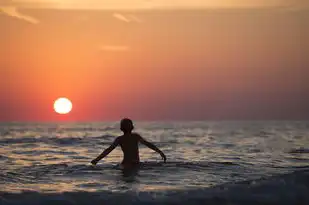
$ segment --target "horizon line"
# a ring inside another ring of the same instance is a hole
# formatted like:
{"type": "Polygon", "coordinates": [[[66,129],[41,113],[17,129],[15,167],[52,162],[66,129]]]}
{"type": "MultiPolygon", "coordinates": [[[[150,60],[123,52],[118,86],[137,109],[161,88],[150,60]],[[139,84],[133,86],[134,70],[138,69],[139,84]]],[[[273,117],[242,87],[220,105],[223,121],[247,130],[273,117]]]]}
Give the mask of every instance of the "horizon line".
{"type": "MultiPolygon", "coordinates": [[[[309,122],[309,119],[213,119],[193,120],[177,119],[147,120],[142,120],[138,119],[134,120],[135,119],[131,118],[134,122],[280,122],[284,121],[291,122],[291,121],[296,122],[309,122]]],[[[19,120],[5,121],[0,121],[0,124],[11,123],[43,123],[41,124],[55,123],[59,124],[60,123],[111,123],[118,122],[122,119],[121,118],[117,120],[95,120],[91,121],[85,120],[86,121],[78,120],[76,121],[72,120],[60,121],[62,120],[56,121],[47,121],[49,120],[36,121],[28,120],[30,121],[23,120],[17,121],[19,120]]]]}

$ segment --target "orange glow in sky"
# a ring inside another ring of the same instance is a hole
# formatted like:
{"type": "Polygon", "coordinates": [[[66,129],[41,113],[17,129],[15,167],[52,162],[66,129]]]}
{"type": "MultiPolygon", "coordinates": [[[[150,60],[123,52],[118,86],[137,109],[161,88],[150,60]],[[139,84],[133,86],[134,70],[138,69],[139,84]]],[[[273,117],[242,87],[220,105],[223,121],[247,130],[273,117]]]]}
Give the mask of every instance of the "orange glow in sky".
{"type": "Polygon", "coordinates": [[[169,1],[109,0],[105,2],[94,0],[85,1],[77,0],[60,1],[56,0],[36,1],[0,1],[0,67],[1,71],[0,90],[0,121],[56,121],[60,120],[79,121],[117,120],[126,116],[136,119],[295,119],[307,118],[309,100],[308,91],[309,44],[308,38],[309,28],[308,2],[304,1],[275,0],[271,1],[194,1],[169,1]],[[68,115],[58,115],[51,107],[56,98],[63,95],[68,96],[74,104],[74,110],[68,115]]]}

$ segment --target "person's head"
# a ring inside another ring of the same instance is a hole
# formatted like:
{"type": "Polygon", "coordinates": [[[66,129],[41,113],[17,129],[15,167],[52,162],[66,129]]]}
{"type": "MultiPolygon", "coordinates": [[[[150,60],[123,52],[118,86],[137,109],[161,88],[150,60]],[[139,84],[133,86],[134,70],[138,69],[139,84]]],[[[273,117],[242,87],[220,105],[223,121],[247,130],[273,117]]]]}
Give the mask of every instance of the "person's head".
{"type": "Polygon", "coordinates": [[[120,123],[120,127],[121,131],[123,131],[125,133],[131,132],[134,128],[132,120],[128,119],[129,118],[126,118],[122,119],[120,123]]]}

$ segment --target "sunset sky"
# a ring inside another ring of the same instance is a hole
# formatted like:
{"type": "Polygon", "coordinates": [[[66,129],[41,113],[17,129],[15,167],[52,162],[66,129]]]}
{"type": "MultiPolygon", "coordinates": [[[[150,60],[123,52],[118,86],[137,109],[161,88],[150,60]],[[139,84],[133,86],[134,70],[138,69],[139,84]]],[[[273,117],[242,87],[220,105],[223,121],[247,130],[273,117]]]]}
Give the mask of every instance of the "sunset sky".
{"type": "Polygon", "coordinates": [[[0,121],[102,121],[117,120],[123,117],[130,117],[137,120],[205,120],[280,119],[309,119],[309,1],[303,0],[136,0],[0,0],[0,96],[0,121]],[[59,97],[66,97],[72,100],[74,110],[68,115],[57,115],[53,110],[53,102],[59,97]]]}

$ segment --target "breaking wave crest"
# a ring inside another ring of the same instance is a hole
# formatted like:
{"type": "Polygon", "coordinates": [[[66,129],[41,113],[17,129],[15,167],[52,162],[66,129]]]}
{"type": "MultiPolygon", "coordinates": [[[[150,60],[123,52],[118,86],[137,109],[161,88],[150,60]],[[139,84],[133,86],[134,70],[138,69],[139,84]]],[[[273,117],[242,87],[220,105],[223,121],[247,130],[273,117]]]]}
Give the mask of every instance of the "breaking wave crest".
{"type": "Polygon", "coordinates": [[[254,180],[243,181],[234,183],[229,183],[207,188],[191,189],[156,191],[145,191],[137,192],[131,191],[123,193],[116,193],[112,191],[86,192],[74,192],[52,193],[29,192],[13,193],[0,192],[0,202],[4,205],[17,205],[56,204],[73,204],[78,205],[95,204],[136,204],[140,205],[149,204],[192,204],[196,205],[201,204],[218,204],[222,205],[233,204],[243,205],[250,204],[267,204],[296,205],[302,205],[309,204],[309,168],[285,174],[254,180]]]}

